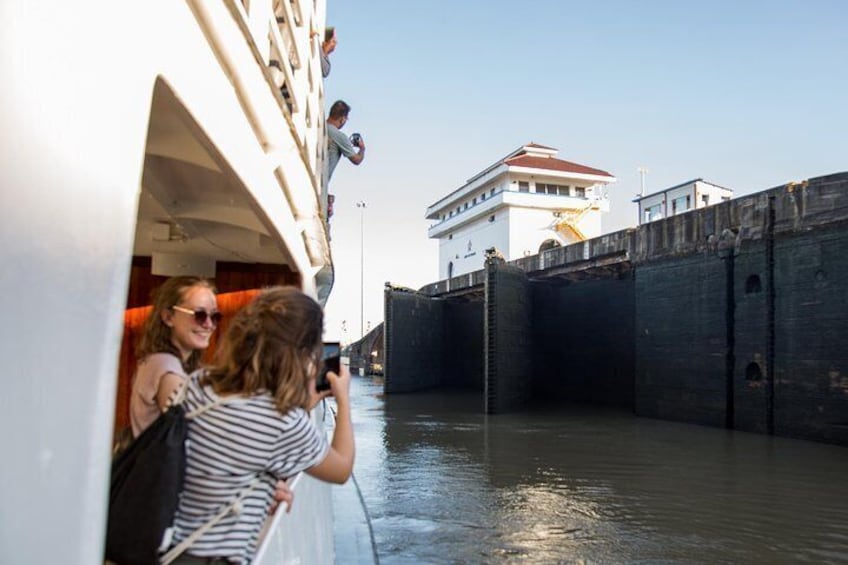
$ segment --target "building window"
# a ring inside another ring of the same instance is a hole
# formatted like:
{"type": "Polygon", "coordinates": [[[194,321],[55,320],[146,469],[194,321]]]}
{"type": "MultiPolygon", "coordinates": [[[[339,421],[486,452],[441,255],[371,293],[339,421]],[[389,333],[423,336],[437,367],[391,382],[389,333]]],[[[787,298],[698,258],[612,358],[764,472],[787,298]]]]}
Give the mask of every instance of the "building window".
{"type": "Polygon", "coordinates": [[[449,278],[449,279],[453,277],[453,271],[454,267],[453,262],[449,262],[448,264],[447,271],[447,278],[449,278]]]}
{"type": "Polygon", "coordinates": [[[483,192],[480,197],[481,202],[482,201],[486,199],[486,194],[487,193],[483,192]]]}
{"type": "Polygon", "coordinates": [[[709,204],[709,194],[703,194],[701,197],[702,202],[704,206],[708,206],[709,204]]]}
{"type": "Polygon", "coordinates": [[[477,204],[477,197],[474,197],[472,201],[472,206],[477,204]]]}
{"type": "Polygon", "coordinates": [[[495,193],[495,189],[493,186],[490,191],[490,195],[493,196],[495,193]]]}
{"type": "Polygon", "coordinates": [[[661,210],[661,206],[659,203],[644,210],[644,221],[648,222],[662,218],[661,210]]]}
{"type": "Polygon", "coordinates": [[[461,206],[458,206],[456,210],[456,214],[459,214],[461,211],[461,206]]]}
{"type": "Polygon", "coordinates": [[[488,220],[491,223],[495,221],[495,215],[491,215],[488,220]]]}
{"type": "Polygon", "coordinates": [[[453,234],[449,234],[448,239],[451,240],[452,240],[453,236],[453,234]]]}
{"type": "Polygon", "coordinates": [[[524,181],[519,181],[518,185],[519,187],[519,192],[529,192],[529,183],[524,181]]]}
{"type": "Polygon", "coordinates": [[[729,201],[731,198],[728,196],[722,196],[721,199],[722,202],[727,201],[729,201]]]}
{"type": "Polygon", "coordinates": [[[464,211],[466,209],[468,209],[469,205],[469,203],[467,202],[465,202],[463,207],[464,211]]]}
{"type": "Polygon", "coordinates": [[[574,190],[575,196],[581,198],[585,198],[585,187],[576,187],[575,185],[574,190]]]}
{"type": "Polygon", "coordinates": [[[672,200],[672,214],[682,213],[689,209],[690,199],[688,195],[676,198],[672,200]]]}
{"type": "Polygon", "coordinates": [[[567,186],[558,186],[558,195],[563,196],[570,196],[569,187],[567,186]]]}

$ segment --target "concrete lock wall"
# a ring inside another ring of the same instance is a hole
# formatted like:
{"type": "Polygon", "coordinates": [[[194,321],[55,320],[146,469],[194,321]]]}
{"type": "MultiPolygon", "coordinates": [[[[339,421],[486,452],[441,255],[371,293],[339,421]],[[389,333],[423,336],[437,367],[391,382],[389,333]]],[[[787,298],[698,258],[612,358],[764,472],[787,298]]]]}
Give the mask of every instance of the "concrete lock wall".
{"type": "Polygon", "coordinates": [[[622,278],[588,280],[569,283],[536,281],[532,284],[533,314],[533,396],[539,398],[555,398],[632,408],[634,401],[634,288],[632,275],[628,273],[622,278]]]}
{"type": "Polygon", "coordinates": [[[484,339],[484,300],[446,299],[444,306],[444,317],[443,330],[444,336],[443,387],[461,388],[482,391],[484,387],[483,377],[484,339]]]}
{"type": "Polygon", "coordinates": [[[384,296],[385,302],[385,361],[384,392],[389,393],[409,392],[428,389],[440,385],[443,372],[443,308],[445,301],[416,293],[387,289],[384,296]]]}
{"type": "Polygon", "coordinates": [[[387,289],[385,295],[384,353],[385,359],[384,389],[386,393],[410,392],[440,387],[483,389],[483,301],[432,297],[414,291],[387,289]]]}
{"type": "Polygon", "coordinates": [[[486,413],[522,410],[532,399],[581,400],[632,407],[638,415],[745,430],[848,444],[848,350],[843,341],[848,332],[848,174],[842,173],[770,190],[505,264],[492,257],[484,269],[446,284],[436,283],[425,288],[429,294],[455,296],[445,299],[387,295],[387,322],[396,310],[386,338],[403,343],[387,350],[387,392],[449,384],[483,388],[486,413]],[[469,300],[467,296],[478,296],[482,287],[484,302],[469,300]]]}
{"type": "Polygon", "coordinates": [[[522,269],[502,263],[498,260],[487,260],[486,267],[485,298],[484,401],[485,412],[491,414],[516,410],[525,407],[531,397],[532,341],[532,304],[529,279],[522,269]]]}
{"type": "Polygon", "coordinates": [[[733,259],[733,294],[734,304],[732,324],[733,345],[733,363],[732,367],[733,381],[730,410],[733,418],[728,427],[751,432],[764,433],[768,431],[767,357],[769,348],[768,333],[768,287],[769,281],[764,240],[744,243],[733,259]]]}
{"type": "Polygon", "coordinates": [[[844,228],[804,234],[775,241],[774,278],[775,283],[774,364],[774,434],[819,439],[848,444],[848,346],[845,339],[848,334],[848,234],[844,228]]]}
{"type": "Polygon", "coordinates": [[[716,255],[705,255],[641,265],[635,272],[636,349],[635,376],[635,410],[639,415],[719,426],[724,426],[726,419],[726,356],[728,352],[726,319],[727,307],[725,262],[716,255]]]}

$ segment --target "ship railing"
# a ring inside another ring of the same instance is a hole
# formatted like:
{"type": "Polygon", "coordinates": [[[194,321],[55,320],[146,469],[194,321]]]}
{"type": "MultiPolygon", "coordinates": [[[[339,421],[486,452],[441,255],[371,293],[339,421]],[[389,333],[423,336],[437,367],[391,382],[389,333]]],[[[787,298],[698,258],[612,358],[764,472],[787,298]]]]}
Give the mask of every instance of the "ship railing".
{"type": "MultiPolygon", "coordinates": [[[[320,44],[325,21],[325,3],[320,0],[306,3],[299,0],[221,0],[236,22],[249,46],[285,123],[262,124],[261,128],[269,134],[260,140],[272,161],[276,161],[283,170],[275,172],[288,197],[293,190],[302,191],[304,181],[310,184],[315,194],[313,203],[295,202],[297,211],[318,206],[322,217],[326,218],[326,189],[325,170],[326,150],[323,79],[320,62],[320,44]],[[293,167],[284,167],[294,150],[308,173],[308,179],[293,173],[293,167]],[[294,141],[294,147],[273,138],[286,129],[294,141]]],[[[189,0],[198,10],[210,12],[212,8],[203,0],[189,0]]]]}
{"type": "Polygon", "coordinates": [[[231,7],[232,12],[241,17],[251,37],[262,63],[268,70],[269,82],[279,96],[278,101],[303,151],[303,158],[317,174],[319,180],[324,151],[321,146],[323,139],[323,83],[318,55],[324,22],[323,2],[314,2],[315,10],[306,13],[299,0],[225,0],[231,7]]]}
{"type": "Polygon", "coordinates": [[[325,22],[325,0],[223,0],[219,3],[206,0],[187,0],[197,15],[232,84],[294,216],[295,228],[305,248],[309,263],[298,266],[308,279],[315,278],[319,300],[328,294],[333,280],[327,221],[326,137],[325,130],[323,78],[321,73],[320,48],[325,22]],[[251,63],[242,55],[244,43],[249,50],[251,63]],[[236,24],[238,38],[230,30],[236,24]]]}

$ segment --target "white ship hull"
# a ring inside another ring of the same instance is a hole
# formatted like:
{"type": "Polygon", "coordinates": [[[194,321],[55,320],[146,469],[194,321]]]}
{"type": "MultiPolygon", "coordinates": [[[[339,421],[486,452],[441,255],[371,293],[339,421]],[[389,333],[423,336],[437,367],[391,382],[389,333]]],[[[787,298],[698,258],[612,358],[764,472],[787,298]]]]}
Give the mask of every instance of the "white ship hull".
{"type": "MultiPolygon", "coordinates": [[[[309,294],[325,300],[333,280],[325,217],[323,90],[315,38],[309,32],[324,28],[324,2],[253,0],[245,5],[235,0],[151,1],[142,2],[10,0],[0,4],[0,80],[3,84],[0,107],[0,259],[0,346],[4,391],[1,397],[4,463],[0,472],[0,563],[52,563],[89,564],[102,562],[119,350],[133,258],[148,258],[153,274],[205,271],[217,263],[286,266],[309,294]],[[267,62],[282,57],[286,73],[276,72],[267,62]],[[282,80],[287,81],[288,101],[279,93],[282,80]]],[[[331,526],[301,535],[302,539],[323,540],[319,561],[332,561],[331,526]]],[[[316,507],[298,493],[297,505],[331,519],[327,492],[316,507]]]]}

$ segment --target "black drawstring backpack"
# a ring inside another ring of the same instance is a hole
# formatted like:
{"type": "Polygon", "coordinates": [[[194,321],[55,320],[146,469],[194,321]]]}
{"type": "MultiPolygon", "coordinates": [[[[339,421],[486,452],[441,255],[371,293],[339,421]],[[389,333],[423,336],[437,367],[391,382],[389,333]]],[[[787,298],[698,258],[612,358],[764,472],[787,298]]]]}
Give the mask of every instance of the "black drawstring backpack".
{"type": "Polygon", "coordinates": [[[172,525],[184,479],[186,466],[185,440],[188,432],[188,422],[182,404],[175,404],[163,413],[122,452],[117,455],[112,464],[105,558],[121,565],[153,565],[159,563],[159,552],[170,546],[170,539],[165,539],[166,530],[172,525]]]}

